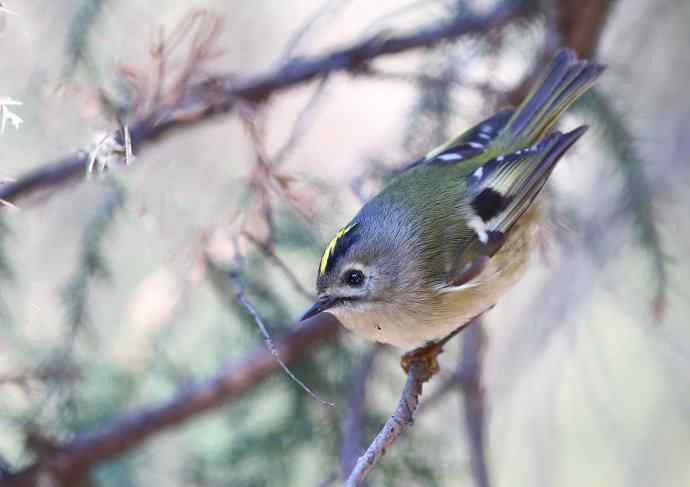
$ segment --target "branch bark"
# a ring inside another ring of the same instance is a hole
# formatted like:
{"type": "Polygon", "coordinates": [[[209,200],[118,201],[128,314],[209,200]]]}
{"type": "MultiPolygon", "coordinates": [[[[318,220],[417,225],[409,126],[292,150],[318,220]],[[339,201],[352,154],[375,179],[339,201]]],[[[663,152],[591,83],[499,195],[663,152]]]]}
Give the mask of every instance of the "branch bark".
{"type": "Polygon", "coordinates": [[[361,487],[367,476],[385,454],[386,450],[394,444],[400,436],[412,426],[416,412],[418,408],[424,383],[429,381],[439,370],[437,358],[447,343],[477,318],[473,318],[441,340],[430,344],[403,355],[401,363],[407,371],[407,380],[395,411],[389,418],[363,455],[359,457],[346,482],[346,487],[361,487]]]}
{"type": "MultiPolygon", "coordinates": [[[[34,487],[49,479],[58,485],[73,485],[93,466],[139,445],[164,430],[176,426],[204,412],[237,399],[280,369],[280,365],[266,348],[262,346],[240,362],[225,365],[213,378],[192,384],[180,392],[168,402],[131,413],[95,431],[79,434],[66,444],[60,446],[28,467],[3,479],[2,487],[34,487]]],[[[313,318],[305,321],[294,331],[277,341],[276,348],[285,363],[290,363],[334,339],[339,328],[339,322],[331,315],[323,313],[313,318]]]]}
{"type": "Polygon", "coordinates": [[[465,432],[470,458],[471,471],[476,487],[490,487],[489,474],[486,458],[486,416],[484,391],[481,384],[482,366],[482,353],[485,342],[481,319],[477,319],[464,333],[462,343],[461,368],[462,372],[460,381],[461,397],[465,422],[465,432]]]}
{"type": "Polygon", "coordinates": [[[433,373],[423,362],[413,362],[409,369],[406,383],[397,407],[394,413],[387,421],[382,429],[371,443],[367,450],[357,461],[346,483],[346,487],[360,487],[368,475],[385,453],[387,449],[393,445],[401,435],[411,427],[414,421],[415,413],[418,407],[424,383],[432,377],[433,373]]]}
{"type": "MultiPolygon", "coordinates": [[[[189,127],[231,112],[238,101],[253,103],[264,103],[277,93],[298,85],[339,72],[348,72],[354,74],[365,71],[367,64],[379,57],[391,55],[422,48],[431,48],[445,41],[451,41],[467,35],[483,33],[505,25],[524,13],[523,1],[505,0],[489,13],[483,16],[469,15],[456,16],[447,22],[430,24],[408,34],[396,36],[379,33],[347,47],[318,56],[288,59],[282,66],[271,72],[238,81],[236,76],[214,76],[190,86],[177,105],[160,107],[152,113],[130,125],[131,142],[135,152],[139,153],[143,147],[178,129],[189,127]]],[[[37,168],[20,177],[14,182],[0,185],[0,200],[13,203],[22,198],[42,190],[51,189],[75,180],[84,173],[88,158],[87,154],[77,153],[37,168]]]]}
{"type": "MultiPolygon", "coordinates": [[[[551,58],[555,50],[562,45],[574,49],[580,59],[589,59],[594,56],[602,32],[613,4],[613,0],[562,0],[554,3],[555,13],[552,23],[557,37],[556,41],[547,47],[542,54],[541,58],[537,59],[536,66],[542,66],[546,60],[551,58]]],[[[530,72],[515,89],[510,92],[507,97],[510,103],[516,106],[526,97],[535,79],[539,74],[539,68],[530,72]]]]}
{"type": "Polygon", "coordinates": [[[365,411],[365,403],[367,384],[371,374],[376,355],[381,349],[381,345],[376,345],[365,357],[353,375],[351,387],[348,396],[347,408],[342,423],[342,440],[340,464],[342,478],[347,479],[351,473],[361,452],[363,441],[363,426],[365,411]]]}

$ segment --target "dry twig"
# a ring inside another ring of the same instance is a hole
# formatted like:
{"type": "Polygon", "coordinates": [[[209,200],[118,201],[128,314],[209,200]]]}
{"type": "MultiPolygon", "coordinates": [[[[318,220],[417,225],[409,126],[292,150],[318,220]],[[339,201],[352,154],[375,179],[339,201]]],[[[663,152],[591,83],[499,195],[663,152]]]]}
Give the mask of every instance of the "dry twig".
{"type": "Polygon", "coordinates": [[[288,376],[313,398],[325,406],[334,407],[334,403],[322,399],[292,372],[281,358],[279,353],[261,316],[246,295],[244,287],[237,270],[230,271],[230,278],[233,282],[236,292],[236,297],[239,302],[247,311],[251,316],[261,333],[267,348],[280,366],[288,376]]]}
{"type": "Polygon", "coordinates": [[[295,274],[285,262],[276,253],[270,244],[261,240],[248,231],[246,230],[241,233],[250,242],[259,249],[261,253],[278,267],[288,279],[296,291],[308,300],[312,300],[315,299],[315,295],[306,289],[295,274]]]}

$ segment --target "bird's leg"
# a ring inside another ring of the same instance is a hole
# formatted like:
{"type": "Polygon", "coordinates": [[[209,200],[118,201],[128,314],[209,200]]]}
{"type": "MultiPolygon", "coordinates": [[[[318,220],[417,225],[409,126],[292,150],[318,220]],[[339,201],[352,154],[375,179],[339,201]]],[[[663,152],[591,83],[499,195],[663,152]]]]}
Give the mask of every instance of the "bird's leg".
{"type": "Polygon", "coordinates": [[[434,375],[440,371],[437,357],[443,350],[445,342],[441,341],[433,342],[406,353],[401,358],[401,366],[407,375],[413,363],[419,364],[423,370],[427,370],[430,376],[434,375]]]}
{"type": "Polygon", "coordinates": [[[481,315],[481,313],[459,327],[451,333],[439,341],[429,343],[423,346],[404,354],[401,358],[401,366],[407,375],[412,364],[416,363],[429,372],[429,378],[440,371],[440,369],[437,358],[439,354],[443,352],[443,346],[463,329],[481,315]]]}

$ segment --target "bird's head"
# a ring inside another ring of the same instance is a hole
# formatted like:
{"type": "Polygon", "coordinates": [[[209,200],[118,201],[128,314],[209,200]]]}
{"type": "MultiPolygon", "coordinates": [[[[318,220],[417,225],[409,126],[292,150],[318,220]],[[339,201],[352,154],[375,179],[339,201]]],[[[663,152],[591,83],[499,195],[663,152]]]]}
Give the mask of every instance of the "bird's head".
{"type": "Polygon", "coordinates": [[[318,297],[312,307],[303,315],[302,320],[309,318],[323,311],[329,310],[337,316],[344,310],[356,312],[368,309],[377,303],[387,303],[394,300],[402,283],[400,278],[402,269],[398,253],[394,248],[386,248],[381,230],[372,232],[366,222],[354,222],[338,231],[326,247],[319,265],[317,283],[318,297]]]}

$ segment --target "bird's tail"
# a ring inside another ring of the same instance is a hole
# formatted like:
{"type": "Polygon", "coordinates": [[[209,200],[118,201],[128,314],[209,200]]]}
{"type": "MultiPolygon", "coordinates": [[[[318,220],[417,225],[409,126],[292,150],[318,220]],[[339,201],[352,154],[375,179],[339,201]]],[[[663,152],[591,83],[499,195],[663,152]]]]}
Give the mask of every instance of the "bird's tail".
{"type": "Polygon", "coordinates": [[[550,65],[546,68],[530,93],[515,111],[495,141],[507,152],[527,146],[532,145],[546,135],[555,124],[562,113],[566,110],[583,94],[589,89],[606,67],[602,65],[588,61],[578,61],[574,52],[569,49],[561,49],[555,55],[550,65]]]}

